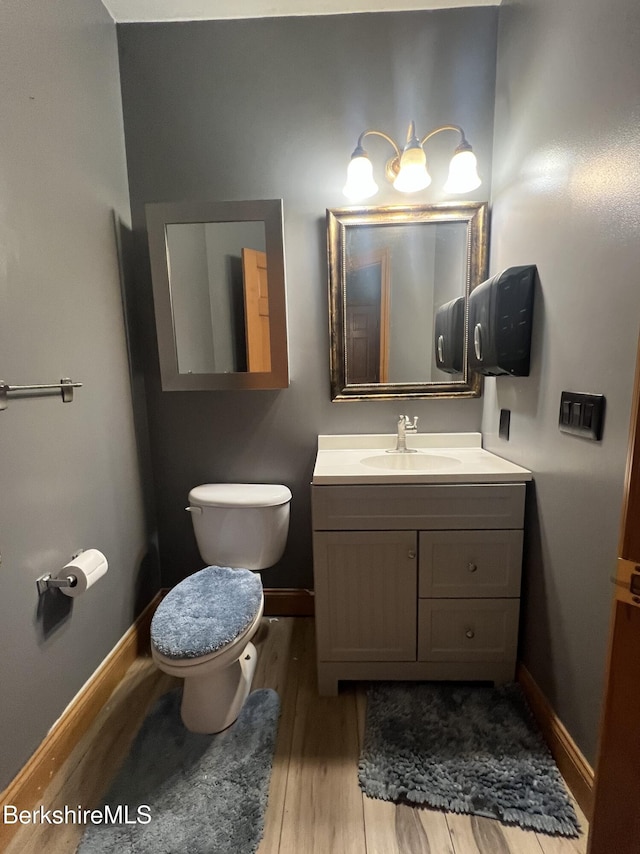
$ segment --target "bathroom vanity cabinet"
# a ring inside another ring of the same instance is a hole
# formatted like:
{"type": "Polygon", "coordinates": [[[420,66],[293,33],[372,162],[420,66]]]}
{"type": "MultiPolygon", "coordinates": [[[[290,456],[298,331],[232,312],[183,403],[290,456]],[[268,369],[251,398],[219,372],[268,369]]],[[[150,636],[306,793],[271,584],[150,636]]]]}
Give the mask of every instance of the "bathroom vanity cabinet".
{"type": "Polygon", "coordinates": [[[517,645],[525,491],[525,482],[455,483],[312,484],[312,499],[315,602],[319,690],[321,695],[337,694],[339,680],[415,679],[420,680],[488,680],[500,683],[514,679],[517,645]]]}

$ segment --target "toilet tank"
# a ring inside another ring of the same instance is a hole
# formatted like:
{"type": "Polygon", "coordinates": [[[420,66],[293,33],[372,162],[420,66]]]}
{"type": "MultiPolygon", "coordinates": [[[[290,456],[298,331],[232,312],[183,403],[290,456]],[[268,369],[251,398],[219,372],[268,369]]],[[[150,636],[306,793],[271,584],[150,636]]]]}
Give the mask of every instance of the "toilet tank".
{"type": "Polygon", "coordinates": [[[222,566],[260,570],[274,565],[283,554],[288,534],[291,493],[286,486],[270,484],[203,484],[192,489],[189,494],[189,508],[200,555],[207,565],[222,566]]]}

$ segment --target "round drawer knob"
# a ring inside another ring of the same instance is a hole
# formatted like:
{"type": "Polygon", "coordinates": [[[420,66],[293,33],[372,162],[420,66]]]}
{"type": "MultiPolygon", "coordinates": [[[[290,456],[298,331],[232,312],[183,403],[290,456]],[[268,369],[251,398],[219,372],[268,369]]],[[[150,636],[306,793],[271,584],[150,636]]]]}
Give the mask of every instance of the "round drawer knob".
{"type": "Polygon", "coordinates": [[[475,635],[475,633],[472,629],[468,629],[465,633],[466,637],[469,639],[473,639],[475,635]]]}
{"type": "Polygon", "coordinates": [[[411,559],[415,559],[416,555],[416,551],[414,550],[409,550],[408,553],[408,558],[411,559]]]}
{"type": "Polygon", "coordinates": [[[476,564],[472,562],[468,563],[468,571],[472,573],[476,572],[478,568],[476,564]]]}

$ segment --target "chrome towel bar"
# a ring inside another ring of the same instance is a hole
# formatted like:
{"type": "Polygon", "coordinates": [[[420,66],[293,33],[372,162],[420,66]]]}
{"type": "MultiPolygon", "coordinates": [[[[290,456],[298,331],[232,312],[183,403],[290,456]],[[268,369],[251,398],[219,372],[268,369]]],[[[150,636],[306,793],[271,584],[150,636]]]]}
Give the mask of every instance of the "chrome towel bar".
{"type": "MultiPolygon", "coordinates": [[[[82,383],[74,383],[70,378],[62,378],[59,383],[47,384],[19,385],[10,385],[0,380],[0,410],[6,409],[8,404],[8,395],[15,392],[19,395],[24,392],[28,393],[34,392],[58,390],[60,391],[63,402],[67,403],[73,401],[73,389],[82,387],[82,383]]],[[[22,396],[31,396],[29,393],[22,396]]]]}

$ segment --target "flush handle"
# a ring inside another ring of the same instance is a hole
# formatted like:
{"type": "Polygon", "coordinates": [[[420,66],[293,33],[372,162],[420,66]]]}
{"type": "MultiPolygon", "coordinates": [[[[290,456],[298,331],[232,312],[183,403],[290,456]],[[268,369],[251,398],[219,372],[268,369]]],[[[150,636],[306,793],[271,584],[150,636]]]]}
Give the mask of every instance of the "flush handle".
{"type": "Polygon", "coordinates": [[[203,511],[202,507],[196,506],[187,506],[185,509],[186,511],[197,514],[201,514],[204,512],[203,511]]]}

